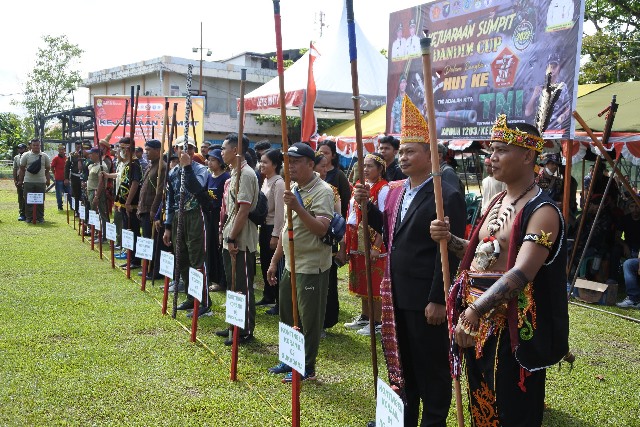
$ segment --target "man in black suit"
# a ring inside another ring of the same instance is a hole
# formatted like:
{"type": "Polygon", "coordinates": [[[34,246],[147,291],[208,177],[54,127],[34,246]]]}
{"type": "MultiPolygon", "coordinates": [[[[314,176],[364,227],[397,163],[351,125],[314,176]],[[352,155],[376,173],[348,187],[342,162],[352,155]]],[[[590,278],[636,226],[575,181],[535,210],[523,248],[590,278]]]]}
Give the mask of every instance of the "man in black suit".
{"type": "MultiPolygon", "coordinates": [[[[368,204],[369,225],[378,232],[382,232],[389,251],[389,264],[381,288],[383,311],[382,339],[391,384],[405,399],[404,426],[445,426],[451,399],[451,380],[448,358],[448,336],[442,271],[438,243],[432,240],[429,234],[429,224],[436,216],[434,185],[432,178],[428,132],[425,120],[407,98],[403,103],[403,123],[399,158],[400,168],[409,178],[392,185],[382,213],[372,203],[368,204]],[[418,424],[421,400],[423,407],[422,421],[418,424]]],[[[446,182],[442,182],[445,215],[449,216],[451,228],[463,233],[466,219],[464,196],[446,182]]],[[[368,189],[358,184],[354,194],[356,201],[363,204],[368,202],[368,189]]],[[[450,255],[450,275],[455,273],[457,260],[450,255]]]]}

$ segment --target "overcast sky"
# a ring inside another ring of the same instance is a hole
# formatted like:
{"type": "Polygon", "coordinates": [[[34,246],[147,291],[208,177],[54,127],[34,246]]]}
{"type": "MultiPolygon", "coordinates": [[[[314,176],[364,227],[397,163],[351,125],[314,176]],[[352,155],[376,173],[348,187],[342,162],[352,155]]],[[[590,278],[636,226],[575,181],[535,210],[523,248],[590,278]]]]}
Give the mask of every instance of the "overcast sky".
{"type": "MultiPolygon", "coordinates": [[[[191,48],[200,46],[200,22],[203,21],[203,47],[212,50],[211,60],[225,59],[245,51],[266,52],[275,51],[273,4],[271,0],[202,1],[198,0],[181,2],[121,0],[99,1],[61,0],[54,2],[39,0],[4,1],[3,8],[3,22],[0,26],[0,112],[17,111],[10,103],[11,99],[18,99],[28,72],[33,68],[38,47],[43,45],[42,36],[47,34],[55,36],[66,34],[71,42],[79,45],[85,51],[79,66],[83,78],[89,72],[167,55],[193,59],[195,65],[199,60],[199,53],[193,53],[191,48]]],[[[319,12],[325,13],[325,31],[331,31],[331,26],[338,25],[344,4],[344,0],[281,0],[283,44],[284,49],[307,47],[310,40],[319,40],[319,12]]],[[[388,48],[388,13],[425,3],[419,0],[354,0],[355,19],[374,46],[380,49],[388,48]]],[[[76,105],[87,105],[87,95],[86,91],[76,93],[76,105]]]]}

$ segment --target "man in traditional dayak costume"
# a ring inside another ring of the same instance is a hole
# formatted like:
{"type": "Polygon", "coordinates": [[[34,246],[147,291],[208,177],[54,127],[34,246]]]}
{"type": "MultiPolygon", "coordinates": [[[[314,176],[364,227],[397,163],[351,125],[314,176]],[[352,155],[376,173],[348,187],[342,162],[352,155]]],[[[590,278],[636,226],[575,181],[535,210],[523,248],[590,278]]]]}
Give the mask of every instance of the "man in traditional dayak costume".
{"type": "Polygon", "coordinates": [[[549,196],[536,185],[533,172],[537,156],[542,150],[544,143],[535,127],[527,124],[510,125],[502,114],[493,126],[491,163],[495,179],[506,183],[506,190],[495,197],[468,242],[448,230],[447,221],[432,221],[431,235],[434,240],[447,239],[449,250],[462,259],[458,276],[448,298],[448,314],[454,338],[451,355],[452,375],[460,375],[461,359],[465,359],[472,426],[541,426],[544,406],[546,368],[560,361],[568,351],[568,308],[566,294],[566,249],[562,214],[549,196]]]}
{"type": "MultiPolygon", "coordinates": [[[[392,182],[382,213],[371,201],[368,188],[361,183],[356,186],[353,197],[360,205],[367,203],[369,226],[383,235],[383,239],[389,255],[380,291],[382,300],[382,340],[391,385],[403,398],[405,405],[404,426],[445,426],[451,399],[451,379],[448,368],[448,338],[441,259],[437,242],[429,238],[428,224],[436,218],[436,209],[427,122],[406,95],[403,100],[399,160],[401,171],[409,177],[405,180],[392,182]],[[418,424],[421,401],[422,405],[422,421],[418,424]]],[[[449,215],[452,230],[458,235],[464,232],[466,215],[463,196],[446,182],[442,182],[445,215],[449,215]]],[[[450,269],[453,276],[456,269],[456,257],[450,256],[450,269]]]]}

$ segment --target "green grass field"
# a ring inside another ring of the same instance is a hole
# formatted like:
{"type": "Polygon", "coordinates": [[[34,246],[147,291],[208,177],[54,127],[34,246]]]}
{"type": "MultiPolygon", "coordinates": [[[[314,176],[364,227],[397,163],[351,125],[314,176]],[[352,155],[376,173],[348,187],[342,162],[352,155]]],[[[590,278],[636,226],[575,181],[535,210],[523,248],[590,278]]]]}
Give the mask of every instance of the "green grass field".
{"type": "MultiPolygon", "coordinates": [[[[215,316],[199,319],[199,343],[189,343],[190,320],[181,312],[175,320],[160,314],[161,290],[148,283],[146,292],[141,292],[139,284],[130,280],[99,258],[66,222],[66,213],[55,210],[54,195],[48,195],[44,224],[35,226],[17,221],[16,197],[10,181],[0,181],[0,291],[0,426],[172,426],[188,424],[214,426],[286,426],[291,424],[291,388],[265,370],[277,362],[277,319],[258,308],[256,341],[240,348],[238,382],[229,382],[230,350],[213,332],[224,326],[223,294],[213,294],[215,316]]],[[[549,369],[544,426],[640,426],[640,325],[570,305],[572,351],[578,356],[573,371],[549,369]]],[[[318,382],[302,384],[302,426],[363,426],[376,415],[368,338],[346,331],[341,325],[359,311],[359,302],[348,294],[344,280],[346,270],[342,268],[340,288],[341,320],[322,341],[317,366],[318,382]]],[[[379,374],[386,380],[383,355],[378,351],[379,374]]],[[[453,407],[448,425],[455,426],[453,407]]],[[[640,318],[638,312],[620,311],[640,318]]]]}

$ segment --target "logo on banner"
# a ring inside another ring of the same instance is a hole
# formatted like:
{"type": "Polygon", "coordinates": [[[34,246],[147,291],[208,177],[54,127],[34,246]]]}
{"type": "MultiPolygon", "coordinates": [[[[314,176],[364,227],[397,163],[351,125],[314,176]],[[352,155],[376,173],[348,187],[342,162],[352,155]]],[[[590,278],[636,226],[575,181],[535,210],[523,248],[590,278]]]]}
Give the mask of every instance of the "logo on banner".
{"type": "Polygon", "coordinates": [[[514,30],[513,39],[514,45],[517,50],[523,51],[530,46],[533,40],[534,32],[533,25],[528,21],[524,20],[520,22],[514,30]]]}
{"type": "Polygon", "coordinates": [[[491,65],[494,81],[494,86],[497,88],[504,88],[513,86],[517,69],[519,64],[519,58],[506,46],[500,53],[492,63],[491,65]]]}

